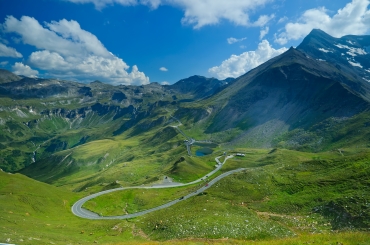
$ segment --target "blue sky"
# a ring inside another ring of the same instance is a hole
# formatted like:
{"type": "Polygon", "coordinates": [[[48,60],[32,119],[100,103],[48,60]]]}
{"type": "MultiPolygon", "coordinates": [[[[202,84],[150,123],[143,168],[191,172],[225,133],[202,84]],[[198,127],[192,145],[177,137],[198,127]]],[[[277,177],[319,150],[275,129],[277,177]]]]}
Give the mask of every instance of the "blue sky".
{"type": "Polygon", "coordinates": [[[130,0],[0,0],[0,68],[7,69],[21,75],[48,78],[55,78],[86,82],[97,80],[112,84],[145,84],[152,82],[167,83],[171,84],[181,79],[194,75],[200,75],[222,79],[239,76],[269,59],[280,54],[292,46],[297,46],[313,28],[319,28],[336,37],[351,34],[364,35],[370,32],[370,19],[369,0],[311,0],[130,0]]]}

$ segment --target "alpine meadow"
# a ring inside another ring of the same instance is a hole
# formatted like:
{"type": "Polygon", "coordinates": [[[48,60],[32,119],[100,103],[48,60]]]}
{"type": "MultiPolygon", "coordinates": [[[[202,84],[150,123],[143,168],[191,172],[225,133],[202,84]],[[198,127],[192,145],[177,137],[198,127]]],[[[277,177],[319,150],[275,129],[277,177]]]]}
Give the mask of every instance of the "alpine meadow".
{"type": "MultiPolygon", "coordinates": [[[[53,0],[37,1],[31,6],[26,0],[0,1],[1,16],[0,31],[0,191],[0,244],[224,244],[293,245],[299,244],[360,245],[370,244],[370,13],[368,0],[341,1],[341,7],[334,16],[327,8],[306,3],[309,10],[299,9],[297,23],[292,23],[290,15],[283,13],[278,0],[264,1],[183,1],[53,0]],[[234,53],[260,41],[258,50],[231,56],[220,65],[209,68],[208,75],[201,72],[204,66],[230,54],[214,45],[222,32],[239,31],[240,36],[222,40],[234,53]],[[51,6],[60,7],[54,14],[65,14],[66,18],[58,22],[47,19],[42,23],[42,15],[52,15],[51,6]],[[114,37],[121,36],[122,55],[113,50],[114,37]],[[73,15],[85,10],[91,11],[91,16],[73,21],[73,15]],[[139,29],[152,24],[158,27],[145,36],[139,29]],[[270,38],[275,44],[292,45],[275,50],[265,38],[270,38]],[[175,47],[174,40],[182,39],[183,35],[189,37],[179,47],[175,47]],[[146,40],[159,47],[149,51],[146,40]],[[198,71],[201,75],[175,77],[198,71]],[[118,25],[127,28],[128,33],[120,33],[118,25]],[[165,65],[148,68],[159,60],[165,65]],[[360,16],[355,24],[349,16],[360,16]],[[252,28],[261,27],[261,32],[253,33],[252,28]],[[273,23],[281,25],[280,29],[273,29],[273,23]],[[105,29],[113,35],[104,37],[105,29]],[[251,30],[250,34],[240,32],[244,29],[251,30]],[[81,29],[84,25],[90,27],[89,31],[81,29]],[[159,46],[161,41],[166,42],[166,47],[159,46]],[[131,27],[131,20],[139,21],[131,27]],[[34,12],[34,17],[23,16],[34,12]],[[302,28],[311,29],[305,34],[302,28]],[[213,42],[204,36],[215,38],[213,42]],[[170,20],[180,17],[181,21],[170,20]],[[97,22],[104,19],[104,25],[97,22]]],[[[296,11],[296,3],[285,11],[296,11]]]]}

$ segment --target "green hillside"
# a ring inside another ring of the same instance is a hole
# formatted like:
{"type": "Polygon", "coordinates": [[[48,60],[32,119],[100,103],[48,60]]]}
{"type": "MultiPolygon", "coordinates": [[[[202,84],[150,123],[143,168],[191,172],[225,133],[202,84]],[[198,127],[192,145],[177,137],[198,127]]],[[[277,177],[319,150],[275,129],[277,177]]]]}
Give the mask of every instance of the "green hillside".
{"type": "MultiPolygon", "coordinates": [[[[20,244],[28,244],[53,243],[57,244],[74,243],[88,244],[96,241],[102,244],[118,244],[123,241],[135,244],[156,244],[156,240],[175,240],[168,243],[186,244],[190,243],[203,244],[205,240],[190,240],[195,237],[207,239],[209,244],[250,244],[267,244],[263,240],[275,239],[272,244],[305,244],[312,241],[321,244],[332,244],[338,242],[345,244],[366,244],[370,237],[367,232],[369,228],[369,210],[367,189],[370,182],[368,169],[369,153],[367,149],[343,149],[342,154],[336,151],[323,153],[306,153],[276,149],[262,152],[251,149],[240,149],[247,153],[247,157],[239,157],[230,162],[232,167],[248,167],[248,171],[225,178],[206,192],[169,208],[130,220],[95,221],[78,218],[71,213],[70,208],[73,203],[90,192],[74,193],[33,180],[19,174],[0,173],[0,204],[2,224],[5,232],[0,235],[0,241],[8,241],[20,244]],[[225,236],[232,240],[224,240],[225,236]],[[308,235],[316,233],[322,235],[308,235]]],[[[130,206],[130,202],[142,205],[146,203],[152,206],[150,198],[155,203],[177,198],[195,187],[180,192],[163,190],[151,195],[133,195],[101,196],[107,205],[100,208],[116,212],[122,205],[116,202],[118,198],[130,206]]]]}
{"type": "Polygon", "coordinates": [[[83,195],[74,193],[42,183],[36,181],[19,174],[8,174],[0,171],[0,203],[1,223],[0,242],[23,244],[90,244],[99,241],[100,243],[117,242],[124,240],[142,240],[141,236],[135,237],[132,232],[136,230],[131,222],[123,221],[91,221],[78,218],[71,213],[71,205],[83,195]]]}

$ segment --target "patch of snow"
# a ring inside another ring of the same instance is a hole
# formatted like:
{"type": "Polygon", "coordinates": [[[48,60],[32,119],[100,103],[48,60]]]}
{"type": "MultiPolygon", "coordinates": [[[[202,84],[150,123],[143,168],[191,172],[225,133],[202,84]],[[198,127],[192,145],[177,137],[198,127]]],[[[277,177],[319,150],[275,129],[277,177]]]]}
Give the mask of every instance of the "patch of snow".
{"type": "Polygon", "coordinates": [[[346,45],[338,44],[333,45],[339,48],[343,49],[347,48],[345,49],[350,49],[350,47],[346,45]]]}
{"type": "Polygon", "coordinates": [[[316,59],[319,61],[325,61],[327,60],[321,59],[316,59]]]}
{"type": "Polygon", "coordinates": [[[370,83],[370,80],[369,79],[363,78],[364,80],[370,83]]]}
{"type": "Polygon", "coordinates": [[[348,43],[352,45],[354,45],[354,43],[352,41],[348,40],[347,41],[348,43]]]}
{"type": "Polygon", "coordinates": [[[367,54],[365,50],[360,48],[356,48],[350,47],[346,45],[339,44],[335,44],[336,47],[343,49],[346,49],[350,50],[346,53],[352,56],[361,55],[365,55],[367,54]]]}
{"type": "Polygon", "coordinates": [[[359,63],[356,63],[348,60],[348,61],[352,66],[356,66],[362,68],[364,67],[359,63]]]}
{"type": "Polygon", "coordinates": [[[324,49],[325,48],[319,48],[319,50],[325,53],[332,52],[332,51],[324,49]]]}
{"type": "Polygon", "coordinates": [[[348,51],[347,54],[353,56],[353,57],[358,56],[356,54],[350,51],[348,51]]]}
{"type": "Polygon", "coordinates": [[[370,69],[365,69],[365,71],[370,73],[370,69]]]}

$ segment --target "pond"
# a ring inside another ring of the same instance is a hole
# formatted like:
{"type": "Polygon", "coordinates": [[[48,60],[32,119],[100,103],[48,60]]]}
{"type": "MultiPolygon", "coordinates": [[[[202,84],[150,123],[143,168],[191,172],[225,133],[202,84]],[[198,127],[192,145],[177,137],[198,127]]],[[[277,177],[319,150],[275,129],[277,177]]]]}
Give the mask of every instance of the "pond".
{"type": "Polygon", "coordinates": [[[203,147],[205,148],[198,149],[195,154],[197,155],[195,156],[203,156],[211,154],[213,151],[211,148],[209,148],[203,147]]]}

